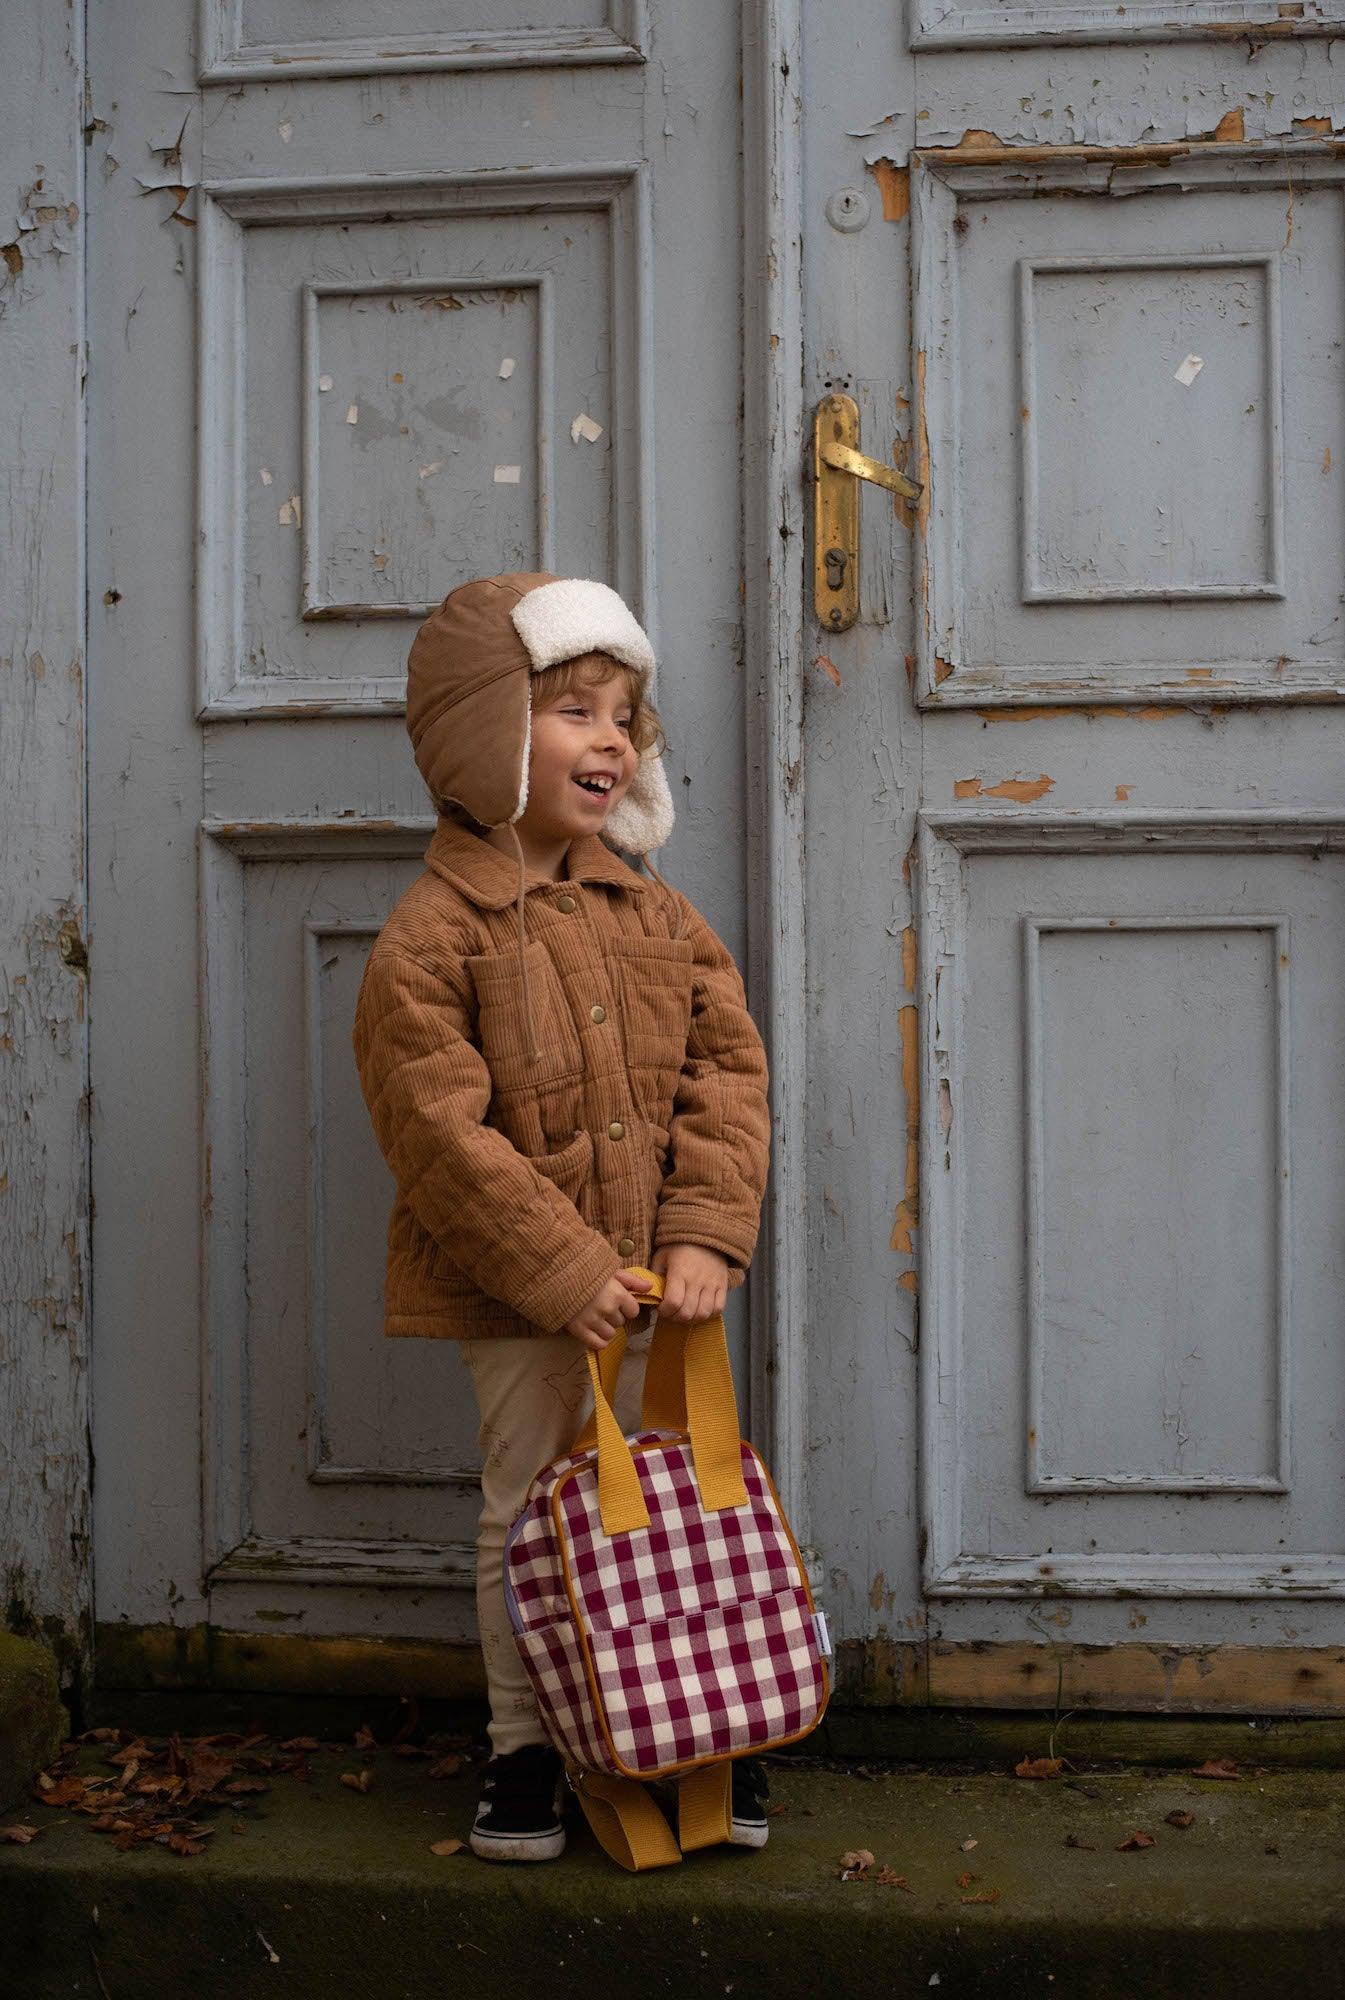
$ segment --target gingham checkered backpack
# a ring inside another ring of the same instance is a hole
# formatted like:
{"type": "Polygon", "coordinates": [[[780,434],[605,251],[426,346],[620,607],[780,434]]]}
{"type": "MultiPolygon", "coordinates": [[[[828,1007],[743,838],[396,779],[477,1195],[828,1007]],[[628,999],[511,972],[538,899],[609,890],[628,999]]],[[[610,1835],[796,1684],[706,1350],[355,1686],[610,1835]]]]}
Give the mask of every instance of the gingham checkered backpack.
{"type": "MultiPolygon", "coordinates": [[[[619,1331],[600,1355],[588,1351],[595,1407],[571,1451],[538,1471],[506,1540],[503,1576],[511,1623],[547,1729],[598,1841],[623,1866],[639,1870],[680,1860],[681,1853],[729,1839],[731,1759],[798,1741],[818,1725],[829,1699],[829,1639],[771,1477],[755,1449],[741,1438],[722,1315],[693,1326],[656,1320],[646,1371],[640,1431],[624,1439],[610,1404],[629,1328],[619,1331]],[[664,1778],[678,1780],[678,1838],[645,1785],[664,1778]]],[[[663,1296],[663,1280],[645,1267],[630,1267],[651,1280],[650,1304],[663,1296]]]]}

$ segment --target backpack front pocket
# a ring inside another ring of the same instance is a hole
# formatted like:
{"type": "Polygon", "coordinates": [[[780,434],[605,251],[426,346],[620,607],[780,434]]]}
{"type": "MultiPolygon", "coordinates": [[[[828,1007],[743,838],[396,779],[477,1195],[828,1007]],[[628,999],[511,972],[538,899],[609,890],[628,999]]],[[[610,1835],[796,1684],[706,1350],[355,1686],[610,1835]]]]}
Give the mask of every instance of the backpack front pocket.
{"type": "Polygon", "coordinates": [[[590,1629],[586,1635],[593,1671],[618,1764],[629,1775],[647,1778],[676,1767],[787,1742],[811,1730],[823,1710],[827,1692],[808,1592],[800,1585],[765,1596],[701,1607],[690,1614],[627,1626],[590,1629]]]}

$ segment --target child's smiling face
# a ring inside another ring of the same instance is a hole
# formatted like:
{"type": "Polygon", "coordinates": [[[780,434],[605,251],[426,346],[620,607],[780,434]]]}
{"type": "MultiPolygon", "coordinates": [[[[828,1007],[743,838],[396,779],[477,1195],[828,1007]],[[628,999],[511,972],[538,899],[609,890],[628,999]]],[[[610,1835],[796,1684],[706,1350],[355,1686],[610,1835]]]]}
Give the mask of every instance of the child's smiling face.
{"type": "Polygon", "coordinates": [[[606,654],[590,653],[574,662],[571,688],[550,703],[533,709],[527,807],[517,825],[537,842],[566,842],[580,835],[599,832],[616,801],[630,788],[640,757],[631,739],[632,705],[620,666],[606,654]]]}

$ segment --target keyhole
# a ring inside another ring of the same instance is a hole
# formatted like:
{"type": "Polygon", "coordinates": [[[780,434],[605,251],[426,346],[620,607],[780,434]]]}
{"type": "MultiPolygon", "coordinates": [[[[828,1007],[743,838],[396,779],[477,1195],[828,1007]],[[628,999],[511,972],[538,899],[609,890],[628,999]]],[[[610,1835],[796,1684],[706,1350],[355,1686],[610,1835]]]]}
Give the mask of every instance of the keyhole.
{"type": "Polygon", "coordinates": [[[843,588],[845,571],[848,559],[846,551],[834,547],[825,551],[824,560],[827,585],[829,589],[838,591],[843,588]]]}

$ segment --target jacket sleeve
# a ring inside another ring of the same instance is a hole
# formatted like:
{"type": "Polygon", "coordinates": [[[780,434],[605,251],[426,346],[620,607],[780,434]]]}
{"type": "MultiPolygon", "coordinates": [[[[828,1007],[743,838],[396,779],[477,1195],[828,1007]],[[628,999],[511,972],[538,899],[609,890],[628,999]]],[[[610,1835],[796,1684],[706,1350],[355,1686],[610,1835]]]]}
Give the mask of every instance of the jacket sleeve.
{"type": "Polygon", "coordinates": [[[427,1231],[484,1292],[508,1304],[544,1333],[558,1332],[623,1264],[613,1247],[582,1220],[574,1203],[497,1130],[483,1123],[492,1093],[489,1066],[471,1038],[467,981],[377,946],[368,957],[357,1001],[352,1038],[361,1087],[381,1151],[405,1200],[427,1231]]]}
{"type": "Polygon", "coordinates": [[[730,1289],[741,1284],[755,1247],[769,1166],[770,1128],[767,1061],[763,1042],[747,1006],[744,985],[731,954],[694,906],[682,898],[694,954],[692,1006],[685,1061],[675,1097],[669,1132],[671,1167],[661,1187],[654,1229],[654,1248],[690,1243],[718,1251],[730,1260],[730,1289]]]}

